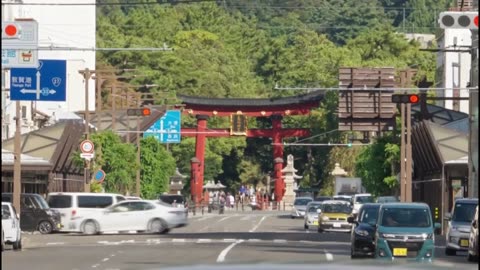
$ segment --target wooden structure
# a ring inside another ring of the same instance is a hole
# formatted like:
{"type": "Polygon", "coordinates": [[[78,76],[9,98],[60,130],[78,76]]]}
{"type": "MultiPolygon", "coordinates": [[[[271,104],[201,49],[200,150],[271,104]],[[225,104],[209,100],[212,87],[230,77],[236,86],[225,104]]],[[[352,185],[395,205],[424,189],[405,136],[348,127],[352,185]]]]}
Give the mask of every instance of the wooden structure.
{"type": "Polygon", "coordinates": [[[179,95],[178,98],[182,100],[184,114],[195,116],[197,120],[197,124],[196,128],[182,128],[181,132],[183,136],[196,137],[196,142],[195,157],[191,159],[191,189],[192,199],[197,203],[201,201],[204,177],[204,158],[206,141],[207,137],[228,137],[238,135],[249,137],[272,137],[273,147],[274,177],[275,187],[274,191],[276,200],[281,201],[285,191],[285,184],[282,176],[283,162],[284,164],[283,153],[282,139],[288,137],[307,137],[311,132],[307,129],[294,128],[288,129],[282,128],[282,117],[290,115],[305,115],[310,113],[311,109],[317,108],[324,95],[324,91],[317,91],[308,94],[282,98],[254,99],[230,98],[212,98],[185,96],[179,95]],[[222,117],[230,117],[233,123],[238,123],[229,129],[213,129],[207,128],[207,121],[211,116],[222,117]],[[246,122],[247,117],[269,117],[272,125],[272,129],[248,129],[246,122]]]}
{"type": "Polygon", "coordinates": [[[396,104],[391,103],[391,97],[394,90],[379,90],[382,88],[391,88],[395,87],[395,72],[394,68],[340,68],[339,73],[339,87],[340,89],[338,113],[339,111],[339,131],[371,131],[380,132],[394,129],[395,123],[396,104]],[[374,88],[380,88],[376,91],[374,88]]]}

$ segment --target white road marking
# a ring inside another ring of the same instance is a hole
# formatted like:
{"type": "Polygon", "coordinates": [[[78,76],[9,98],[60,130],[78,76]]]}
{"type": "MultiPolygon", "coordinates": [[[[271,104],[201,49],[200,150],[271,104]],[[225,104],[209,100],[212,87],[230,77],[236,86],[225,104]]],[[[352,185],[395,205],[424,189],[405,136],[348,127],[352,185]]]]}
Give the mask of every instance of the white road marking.
{"type": "Polygon", "coordinates": [[[249,242],[259,242],[263,240],[260,239],[248,239],[249,242]]]}
{"type": "Polygon", "coordinates": [[[213,241],[210,239],[198,239],[196,243],[209,243],[213,241]]]}
{"type": "Polygon", "coordinates": [[[218,221],[219,222],[221,222],[227,219],[234,217],[233,214],[232,216],[228,216],[223,218],[218,221]]]}
{"type": "Polygon", "coordinates": [[[245,240],[239,240],[231,244],[221,252],[217,258],[216,262],[218,263],[226,261],[225,260],[225,258],[229,251],[238,244],[242,243],[245,240]]]}
{"type": "Polygon", "coordinates": [[[223,239],[224,242],[234,242],[238,240],[235,239],[223,239]]]}
{"type": "Polygon", "coordinates": [[[327,250],[324,250],[327,261],[333,261],[333,255],[332,254],[327,252],[327,250]]]}
{"type": "Polygon", "coordinates": [[[263,216],[262,218],[257,225],[252,228],[249,232],[254,232],[266,218],[268,216],[263,216]]]}
{"type": "Polygon", "coordinates": [[[96,264],[92,265],[92,268],[95,268],[99,266],[101,264],[96,264]]]}
{"type": "Polygon", "coordinates": [[[105,262],[109,260],[109,258],[106,258],[102,259],[102,262],[105,262]]]}
{"type": "Polygon", "coordinates": [[[185,239],[180,239],[174,238],[176,239],[172,239],[172,242],[185,242],[185,239]]]}
{"type": "Polygon", "coordinates": [[[273,242],[276,243],[285,243],[288,241],[284,239],[274,239],[273,242]]]}
{"type": "Polygon", "coordinates": [[[66,243],[62,242],[48,242],[50,243],[46,243],[46,245],[63,245],[66,243]]]}

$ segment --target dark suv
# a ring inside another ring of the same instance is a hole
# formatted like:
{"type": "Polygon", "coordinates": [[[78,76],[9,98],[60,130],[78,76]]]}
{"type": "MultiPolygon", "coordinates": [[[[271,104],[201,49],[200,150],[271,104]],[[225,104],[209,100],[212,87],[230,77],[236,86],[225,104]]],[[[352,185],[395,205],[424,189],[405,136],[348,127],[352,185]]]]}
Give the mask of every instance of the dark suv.
{"type": "MultiPolygon", "coordinates": [[[[21,194],[20,226],[22,231],[33,231],[37,230],[43,234],[48,234],[60,230],[62,226],[60,219],[60,213],[57,211],[49,208],[48,204],[42,196],[38,194],[29,193],[21,194]]],[[[2,193],[2,202],[9,202],[13,203],[12,193],[2,193]]]]}

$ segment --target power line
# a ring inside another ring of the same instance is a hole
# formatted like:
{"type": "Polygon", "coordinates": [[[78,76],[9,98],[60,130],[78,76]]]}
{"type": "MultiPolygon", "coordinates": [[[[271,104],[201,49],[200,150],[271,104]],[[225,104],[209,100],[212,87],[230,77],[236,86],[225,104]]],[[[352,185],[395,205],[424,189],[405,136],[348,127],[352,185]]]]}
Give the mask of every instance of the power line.
{"type": "Polygon", "coordinates": [[[41,47],[33,48],[15,48],[17,51],[17,49],[21,50],[42,51],[172,51],[175,49],[167,47],[163,47],[157,48],[159,47],[141,48],[109,48],[87,47],[83,47],[85,48],[77,47],[67,47],[47,46],[39,46],[41,47]]]}
{"type": "Polygon", "coordinates": [[[184,1],[161,2],[146,2],[142,1],[134,2],[133,1],[117,3],[111,2],[80,3],[40,3],[23,3],[25,2],[20,3],[2,2],[2,5],[11,6],[130,6],[153,5],[170,5],[183,4],[196,3],[211,2],[215,2],[218,0],[182,0],[184,1]]]}
{"type": "Polygon", "coordinates": [[[433,88],[417,88],[413,87],[409,88],[375,88],[369,87],[361,88],[363,87],[351,88],[327,88],[317,87],[319,88],[311,87],[313,88],[305,87],[274,87],[274,90],[296,90],[319,91],[403,91],[407,92],[414,91],[430,91],[461,90],[473,92],[478,91],[478,87],[453,87],[445,88],[447,87],[433,88]]]}

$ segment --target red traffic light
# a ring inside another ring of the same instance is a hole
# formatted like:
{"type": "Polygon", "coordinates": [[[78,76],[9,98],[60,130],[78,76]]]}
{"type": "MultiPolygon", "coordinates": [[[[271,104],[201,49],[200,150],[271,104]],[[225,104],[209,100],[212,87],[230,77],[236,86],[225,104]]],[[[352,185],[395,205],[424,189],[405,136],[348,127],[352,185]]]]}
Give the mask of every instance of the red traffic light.
{"type": "Polygon", "coordinates": [[[5,34],[8,36],[14,36],[16,35],[18,31],[16,25],[10,24],[5,27],[5,34]]]}
{"type": "Polygon", "coordinates": [[[477,28],[478,26],[478,15],[474,17],[474,23],[477,28]]]}
{"type": "Polygon", "coordinates": [[[142,114],[143,116],[147,116],[151,115],[151,110],[148,108],[143,108],[142,114]]]}
{"type": "Polygon", "coordinates": [[[408,103],[415,104],[419,102],[420,100],[419,95],[415,94],[395,94],[393,95],[392,96],[392,103],[408,103]]]}
{"type": "Polygon", "coordinates": [[[410,103],[418,103],[419,101],[419,96],[417,95],[410,95],[409,98],[410,103]]]}

